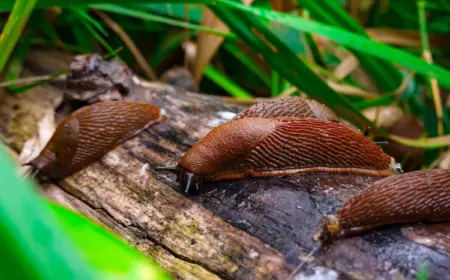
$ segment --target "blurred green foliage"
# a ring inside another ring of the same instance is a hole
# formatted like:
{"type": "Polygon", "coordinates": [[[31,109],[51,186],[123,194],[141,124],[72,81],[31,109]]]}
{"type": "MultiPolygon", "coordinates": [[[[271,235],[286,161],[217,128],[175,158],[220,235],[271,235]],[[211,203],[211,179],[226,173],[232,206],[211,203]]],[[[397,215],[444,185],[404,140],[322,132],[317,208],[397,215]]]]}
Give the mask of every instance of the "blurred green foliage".
{"type": "MultiPolygon", "coordinates": [[[[295,10],[282,13],[271,10],[271,5],[279,0],[255,0],[250,7],[233,0],[175,0],[162,2],[145,0],[5,0],[0,2],[0,11],[5,12],[0,19],[3,31],[0,41],[0,70],[7,81],[16,80],[19,76],[29,49],[38,47],[57,48],[75,54],[93,52],[118,56],[143,77],[145,73],[137,65],[135,55],[124,43],[121,37],[96,15],[96,10],[105,12],[126,32],[158,76],[174,65],[183,65],[185,60],[183,46],[186,41],[196,42],[197,35],[210,34],[224,39],[214,56],[205,66],[200,83],[201,91],[208,94],[229,95],[241,100],[256,97],[277,97],[292,86],[296,87],[291,94],[303,94],[322,101],[340,115],[362,128],[375,125],[363,115],[363,110],[375,107],[392,105],[400,107],[425,125],[425,137],[438,137],[439,113],[442,113],[444,134],[450,132],[449,109],[444,105],[442,112],[438,112],[435,97],[431,92],[430,78],[436,78],[441,90],[441,102],[445,102],[450,84],[450,61],[449,50],[441,44],[450,33],[450,0],[404,0],[370,1],[355,18],[351,14],[348,1],[320,0],[298,0],[294,2],[295,10]],[[351,75],[339,78],[334,71],[343,61],[343,54],[353,54],[375,87],[351,75]],[[393,46],[370,39],[368,30],[386,29],[393,34],[411,34],[417,44],[393,46]],[[228,30],[222,31],[201,24],[205,8],[209,9],[228,26],[228,30]],[[331,87],[329,82],[377,95],[356,95],[331,87]],[[425,49],[433,55],[433,63],[427,62],[420,56],[425,49]],[[434,35],[436,45],[428,39],[434,35]],[[406,79],[411,73],[415,74],[410,81],[406,79]]],[[[26,181],[21,182],[12,174],[11,163],[2,156],[0,160],[0,208],[0,224],[3,228],[0,241],[5,249],[2,276],[13,271],[28,279],[50,279],[59,275],[86,279],[98,277],[140,279],[154,275],[160,279],[167,277],[156,265],[103,229],[89,223],[86,219],[61,207],[42,201],[33,192],[33,185],[26,181]],[[104,258],[96,251],[90,250],[92,243],[108,256],[121,255],[119,262],[104,258]],[[143,276],[142,271],[152,271],[143,276]]],[[[419,141],[396,140],[410,145],[428,148],[426,166],[439,156],[434,148],[450,146],[450,136],[419,141]]],[[[62,73],[56,73],[48,79],[24,85],[11,85],[7,88],[13,94],[19,94],[62,73]]]]}

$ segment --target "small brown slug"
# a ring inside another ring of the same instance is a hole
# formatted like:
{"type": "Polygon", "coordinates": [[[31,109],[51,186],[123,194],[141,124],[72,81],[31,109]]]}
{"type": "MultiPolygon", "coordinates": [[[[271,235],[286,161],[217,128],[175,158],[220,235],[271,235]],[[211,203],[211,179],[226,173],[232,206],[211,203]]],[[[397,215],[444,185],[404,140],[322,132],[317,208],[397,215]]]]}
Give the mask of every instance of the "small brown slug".
{"type": "Polygon", "coordinates": [[[440,169],[433,170],[426,170],[416,171],[395,176],[391,176],[377,181],[370,185],[358,194],[349,199],[337,213],[337,215],[329,215],[323,221],[321,227],[312,238],[316,241],[328,241],[353,235],[385,225],[404,223],[429,222],[450,221],[450,170],[440,169]]]}
{"type": "Polygon", "coordinates": [[[300,97],[283,97],[260,102],[253,105],[242,111],[233,118],[238,119],[249,117],[267,117],[265,118],[284,117],[313,118],[335,122],[341,122],[337,115],[326,106],[314,100],[300,97]]]}
{"type": "Polygon", "coordinates": [[[148,104],[124,101],[104,101],[80,108],[64,119],[60,122],[51,138],[39,155],[27,164],[32,166],[37,170],[50,178],[58,179],[80,170],[90,164],[99,159],[111,150],[140,133],[151,125],[166,119],[166,116],[161,116],[159,107],[148,104]]]}
{"type": "MultiPolygon", "coordinates": [[[[270,118],[247,117],[234,120],[214,128],[181,157],[176,169],[181,186],[185,187],[187,193],[192,183],[198,188],[198,182],[232,179],[241,179],[246,177],[281,176],[315,172],[352,173],[364,174],[370,176],[387,176],[394,173],[394,169],[391,163],[391,158],[382,151],[378,146],[365,136],[342,124],[311,118],[294,118],[290,117],[270,118]]],[[[157,168],[169,170],[171,168],[157,168]]]]}

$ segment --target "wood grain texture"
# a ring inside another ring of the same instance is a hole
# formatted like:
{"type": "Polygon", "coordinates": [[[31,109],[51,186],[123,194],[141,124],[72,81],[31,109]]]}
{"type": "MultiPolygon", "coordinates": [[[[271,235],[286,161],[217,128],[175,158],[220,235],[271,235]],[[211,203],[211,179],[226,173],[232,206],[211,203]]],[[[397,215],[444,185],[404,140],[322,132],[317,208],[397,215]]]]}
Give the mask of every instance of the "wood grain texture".
{"type": "MultiPolygon", "coordinates": [[[[226,104],[215,97],[183,92],[157,83],[147,83],[135,78],[132,100],[152,103],[165,109],[169,119],[114,149],[99,161],[62,180],[52,183],[42,182],[40,191],[54,200],[80,212],[112,229],[134,246],[157,261],[178,279],[285,279],[315,245],[310,238],[325,215],[335,213],[350,196],[358,193],[377,178],[344,174],[322,174],[239,180],[206,184],[199,195],[187,197],[182,194],[173,174],[154,172],[153,167],[164,164],[172,164],[196,142],[216,126],[229,120],[228,116],[240,111],[243,107],[226,104]]],[[[312,276],[326,279],[415,279],[419,265],[427,268],[429,279],[450,279],[450,254],[448,250],[428,247],[404,237],[401,232],[402,226],[395,225],[341,240],[316,253],[298,273],[299,277],[312,276]]],[[[18,129],[21,121],[28,119],[31,127],[43,117],[39,110],[46,107],[49,96],[61,96],[63,90],[55,86],[36,87],[19,98],[9,96],[0,102],[0,134],[7,144],[19,153],[27,135],[33,135],[35,128],[25,134],[18,129]],[[14,105],[20,105],[19,114],[1,114],[6,111],[13,112],[14,105]]],[[[33,53],[27,67],[40,74],[55,72],[61,69],[44,69],[58,64],[47,61],[59,56],[33,53]]]]}

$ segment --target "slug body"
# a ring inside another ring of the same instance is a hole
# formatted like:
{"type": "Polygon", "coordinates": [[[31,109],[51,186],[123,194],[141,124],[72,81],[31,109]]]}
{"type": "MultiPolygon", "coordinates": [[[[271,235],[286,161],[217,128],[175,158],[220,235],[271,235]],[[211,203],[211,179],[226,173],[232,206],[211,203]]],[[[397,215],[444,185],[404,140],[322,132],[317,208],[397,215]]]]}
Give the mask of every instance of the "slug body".
{"type": "Polygon", "coordinates": [[[233,118],[238,119],[249,117],[265,117],[267,118],[284,117],[315,118],[316,119],[334,122],[340,122],[340,120],[336,114],[324,105],[314,100],[297,97],[287,97],[283,98],[277,98],[257,103],[242,111],[233,118]]]}
{"type": "Polygon", "coordinates": [[[325,218],[320,229],[314,236],[314,240],[326,240],[331,238],[335,239],[352,235],[384,225],[402,223],[450,221],[450,170],[441,170],[433,170],[417,171],[389,177],[380,180],[370,185],[359,194],[349,199],[342,208],[336,215],[330,215],[325,218]]]}
{"type": "Polygon", "coordinates": [[[64,177],[81,169],[99,159],[112,149],[135,136],[151,125],[165,119],[160,114],[160,108],[152,105],[134,102],[118,101],[106,101],[96,103],[92,105],[80,108],[64,119],[57,127],[53,135],[45,147],[37,157],[28,163],[50,178],[56,179],[64,177]]]}
{"type": "Polygon", "coordinates": [[[280,176],[314,172],[354,173],[372,176],[387,176],[393,174],[390,157],[384,153],[378,146],[363,135],[342,124],[311,118],[293,118],[289,117],[269,118],[247,117],[231,121],[215,128],[181,157],[178,167],[178,181],[188,190],[191,183],[195,182],[197,187],[197,182],[230,179],[241,179],[247,177],[280,176]]]}

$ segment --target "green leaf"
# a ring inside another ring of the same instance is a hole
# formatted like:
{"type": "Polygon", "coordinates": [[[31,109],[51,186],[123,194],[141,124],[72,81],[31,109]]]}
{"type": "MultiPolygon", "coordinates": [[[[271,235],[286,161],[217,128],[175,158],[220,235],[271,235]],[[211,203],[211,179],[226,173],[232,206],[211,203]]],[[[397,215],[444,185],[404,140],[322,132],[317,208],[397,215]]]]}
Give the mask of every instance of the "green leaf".
{"type": "Polygon", "coordinates": [[[345,97],[341,96],[334,91],[303,62],[284,42],[265,25],[254,16],[240,11],[232,11],[232,9],[215,6],[210,6],[210,8],[236,35],[254,51],[262,54],[267,64],[280,75],[289,82],[305,92],[305,93],[327,105],[341,116],[352,121],[357,125],[362,127],[367,126],[376,127],[359,112],[345,97]]]}
{"type": "Polygon", "coordinates": [[[70,8],[74,11],[79,15],[81,21],[83,19],[90,23],[93,27],[94,27],[104,36],[108,36],[108,34],[107,32],[100,23],[89,15],[87,9],[79,8],[73,7],[75,8],[70,8]]]}
{"type": "Polygon", "coordinates": [[[105,276],[100,279],[110,279],[151,280],[156,279],[161,280],[172,279],[157,263],[151,260],[135,249],[131,247],[114,233],[102,226],[77,213],[51,201],[48,201],[50,207],[68,234],[78,246],[93,266],[105,276]]]}
{"type": "Polygon", "coordinates": [[[395,135],[388,134],[387,137],[388,137],[392,140],[408,146],[414,147],[421,148],[433,149],[446,147],[450,146],[450,135],[443,136],[437,137],[426,138],[418,139],[418,140],[406,138],[395,135]]]}
{"type": "Polygon", "coordinates": [[[397,94],[393,93],[395,94],[386,94],[382,96],[375,98],[358,102],[355,103],[355,105],[358,109],[362,110],[367,109],[373,107],[386,106],[390,105],[395,101],[398,99],[397,94]]]}
{"type": "Polygon", "coordinates": [[[345,30],[310,20],[304,19],[299,17],[263,9],[251,7],[227,0],[216,0],[208,5],[211,7],[227,7],[237,11],[242,11],[247,14],[251,14],[265,19],[279,22],[306,32],[310,32],[327,38],[343,45],[367,54],[404,66],[421,74],[434,76],[439,81],[440,85],[450,88],[450,71],[447,70],[435,64],[429,64],[420,58],[401,50],[372,40],[363,36],[355,34],[345,30]]]}
{"type": "Polygon", "coordinates": [[[0,37],[0,73],[2,72],[15,46],[30,15],[33,10],[36,0],[17,0],[5,26],[0,37]]]}
{"type": "Polygon", "coordinates": [[[237,46],[236,46],[235,42],[230,40],[226,40],[223,44],[223,46],[229,53],[233,55],[244,65],[251,71],[269,88],[271,87],[271,78],[269,74],[262,69],[261,69],[259,65],[258,65],[237,46]]]}
{"type": "MultiPolygon", "coordinates": [[[[319,6],[315,2],[307,0],[299,0],[300,4],[310,12],[312,16],[321,21],[347,30],[368,38],[368,36],[362,27],[338,5],[335,2],[335,0],[322,0],[319,6]]],[[[380,59],[372,57],[358,51],[353,51],[354,55],[358,58],[360,64],[374,80],[379,88],[384,92],[393,91],[401,84],[402,80],[401,74],[399,72],[392,64],[380,59]]],[[[349,50],[353,50],[350,46],[349,50]]]]}
{"type": "MultiPolygon", "coordinates": [[[[7,70],[6,81],[12,81],[18,79],[22,70],[25,58],[31,43],[28,36],[23,36],[19,41],[16,46],[14,51],[11,55],[7,70]]],[[[17,93],[20,92],[20,88],[19,88],[14,85],[11,85],[7,87],[9,91],[17,93]]]]}
{"type": "MultiPolygon", "coordinates": [[[[101,45],[110,53],[111,53],[115,54],[115,50],[104,40],[101,34],[94,27],[97,25],[93,25],[91,20],[87,20],[86,17],[86,13],[82,10],[77,8],[71,8],[72,13],[79,17],[79,23],[83,24],[86,29],[96,40],[100,42],[101,45]]],[[[87,18],[90,18],[89,15],[87,18]]]]}
{"type": "Polygon", "coordinates": [[[229,38],[235,38],[234,34],[230,33],[221,32],[211,28],[207,28],[197,24],[193,24],[188,22],[169,18],[166,16],[161,16],[147,12],[142,11],[135,9],[128,8],[117,5],[105,4],[101,4],[97,5],[90,5],[90,7],[99,9],[105,11],[119,14],[142,19],[179,27],[183,28],[187,28],[198,31],[203,31],[212,34],[229,38]]]}
{"type": "Polygon", "coordinates": [[[239,99],[251,99],[252,95],[235,83],[230,79],[223,74],[216,70],[213,66],[209,65],[205,68],[204,72],[204,76],[211,80],[218,85],[228,92],[231,95],[239,99]]]}
{"type": "Polygon", "coordinates": [[[20,180],[9,156],[0,147],[0,246],[2,250],[2,262],[0,262],[0,279],[40,279],[44,280],[77,279],[100,279],[75,245],[67,236],[46,204],[38,196],[32,183],[27,180],[20,180]]]}
{"type": "Polygon", "coordinates": [[[203,11],[202,7],[189,5],[187,16],[186,13],[186,4],[183,3],[179,4],[172,4],[168,3],[162,4],[156,3],[158,4],[148,4],[154,1],[145,1],[144,0],[145,4],[136,4],[132,5],[132,6],[144,9],[161,15],[173,17],[185,20],[189,18],[189,22],[200,23],[203,15],[203,11]]]}
{"type": "Polygon", "coordinates": [[[0,145],[0,229],[0,245],[2,249],[2,262],[0,262],[0,279],[58,280],[63,279],[93,279],[168,280],[173,278],[155,262],[151,260],[119,238],[116,234],[79,214],[41,197],[36,193],[34,184],[26,178],[19,178],[17,171],[13,167],[13,162],[0,145]]]}

